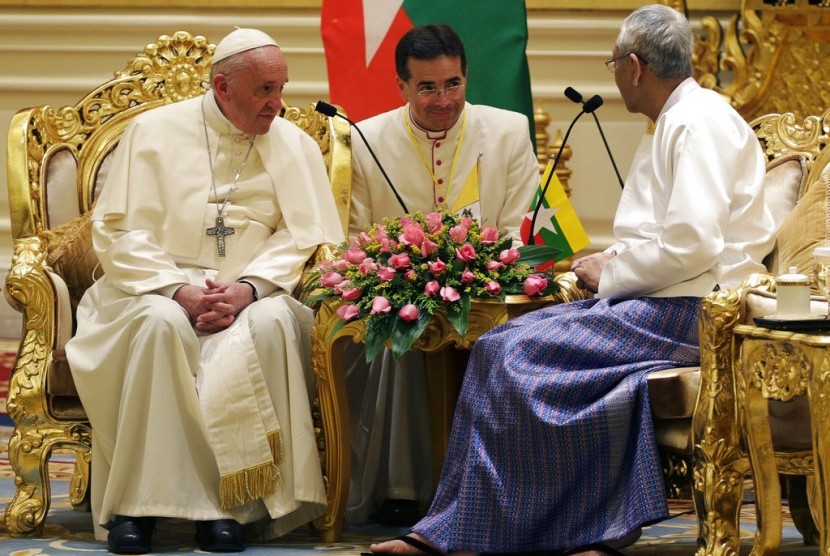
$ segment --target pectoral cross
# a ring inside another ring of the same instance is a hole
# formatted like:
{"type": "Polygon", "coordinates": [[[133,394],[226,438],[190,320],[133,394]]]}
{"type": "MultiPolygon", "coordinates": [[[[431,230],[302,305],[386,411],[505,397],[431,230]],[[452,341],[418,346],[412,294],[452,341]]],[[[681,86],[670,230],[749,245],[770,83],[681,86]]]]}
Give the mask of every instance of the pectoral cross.
{"type": "Polygon", "coordinates": [[[210,236],[216,236],[218,255],[220,257],[225,257],[226,252],[225,247],[225,236],[233,235],[235,232],[235,228],[231,227],[226,227],[224,224],[224,220],[222,216],[217,216],[215,221],[216,225],[213,227],[206,229],[206,234],[210,236]]]}

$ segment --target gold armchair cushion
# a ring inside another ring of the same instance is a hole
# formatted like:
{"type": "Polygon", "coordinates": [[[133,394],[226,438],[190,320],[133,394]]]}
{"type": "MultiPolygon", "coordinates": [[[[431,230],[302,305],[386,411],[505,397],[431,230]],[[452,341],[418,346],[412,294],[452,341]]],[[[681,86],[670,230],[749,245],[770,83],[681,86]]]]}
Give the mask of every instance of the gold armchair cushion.
{"type": "Polygon", "coordinates": [[[827,227],[827,218],[830,208],[830,197],[827,192],[830,188],[830,164],[822,172],[820,177],[801,197],[794,208],[784,220],[779,229],[776,238],[777,266],[773,268],[773,272],[795,266],[800,272],[812,277],[812,253],[815,247],[824,244],[828,232],[827,227]]]}
{"type": "Polygon", "coordinates": [[[39,234],[41,241],[46,244],[46,264],[62,277],[68,288],[73,312],[87,288],[95,281],[95,271],[99,271],[98,260],[92,245],[91,230],[91,211],[83,215],[70,220],[51,229],[44,230],[39,234]]]}

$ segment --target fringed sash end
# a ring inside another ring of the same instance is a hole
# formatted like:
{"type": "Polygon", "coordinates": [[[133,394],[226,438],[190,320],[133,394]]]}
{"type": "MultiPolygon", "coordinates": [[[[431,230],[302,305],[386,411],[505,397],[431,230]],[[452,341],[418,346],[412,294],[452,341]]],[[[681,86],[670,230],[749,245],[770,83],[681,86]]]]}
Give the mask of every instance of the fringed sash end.
{"type": "Polygon", "coordinates": [[[269,494],[275,493],[281,484],[281,474],[274,462],[267,462],[262,464],[221,477],[219,486],[220,506],[224,511],[241,505],[249,501],[260,499],[269,494]]]}

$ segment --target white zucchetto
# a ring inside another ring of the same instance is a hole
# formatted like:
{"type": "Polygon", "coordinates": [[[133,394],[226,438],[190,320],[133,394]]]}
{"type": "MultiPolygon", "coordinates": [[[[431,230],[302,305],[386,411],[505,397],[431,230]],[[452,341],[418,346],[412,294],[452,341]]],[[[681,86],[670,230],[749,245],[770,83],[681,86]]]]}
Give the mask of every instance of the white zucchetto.
{"type": "Polygon", "coordinates": [[[279,46],[275,40],[267,34],[255,29],[237,28],[223,38],[216,47],[212,61],[215,63],[234,55],[249,50],[265,46],[279,46]]]}

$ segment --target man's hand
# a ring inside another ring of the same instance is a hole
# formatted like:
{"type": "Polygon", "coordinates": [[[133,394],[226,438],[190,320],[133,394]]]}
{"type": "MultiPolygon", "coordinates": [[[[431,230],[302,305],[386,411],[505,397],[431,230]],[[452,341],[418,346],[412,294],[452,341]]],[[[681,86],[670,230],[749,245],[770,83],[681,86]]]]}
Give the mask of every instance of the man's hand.
{"type": "Polygon", "coordinates": [[[196,329],[206,332],[215,332],[225,329],[233,323],[236,316],[248,305],[253,302],[253,292],[249,285],[240,283],[220,284],[208,279],[205,287],[189,285],[183,286],[176,291],[173,299],[185,308],[196,329]]]}
{"type": "Polygon", "coordinates": [[[571,269],[576,275],[578,279],[577,286],[595,293],[598,291],[598,286],[603,267],[617,254],[614,252],[599,252],[575,260],[571,265],[571,269]]]}

